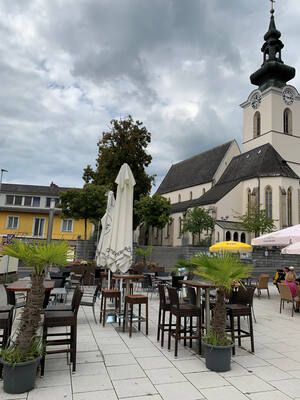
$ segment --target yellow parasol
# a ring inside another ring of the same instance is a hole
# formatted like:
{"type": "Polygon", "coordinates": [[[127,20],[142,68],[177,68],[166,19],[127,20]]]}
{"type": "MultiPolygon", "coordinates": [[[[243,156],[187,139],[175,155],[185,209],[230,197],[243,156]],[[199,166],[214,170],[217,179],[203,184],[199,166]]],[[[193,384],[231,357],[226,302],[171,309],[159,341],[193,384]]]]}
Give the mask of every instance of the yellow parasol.
{"type": "Polygon", "coordinates": [[[228,252],[241,253],[245,253],[252,252],[252,246],[248,244],[240,242],[232,241],[222,241],[224,242],[219,242],[209,248],[210,252],[228,252]]]}

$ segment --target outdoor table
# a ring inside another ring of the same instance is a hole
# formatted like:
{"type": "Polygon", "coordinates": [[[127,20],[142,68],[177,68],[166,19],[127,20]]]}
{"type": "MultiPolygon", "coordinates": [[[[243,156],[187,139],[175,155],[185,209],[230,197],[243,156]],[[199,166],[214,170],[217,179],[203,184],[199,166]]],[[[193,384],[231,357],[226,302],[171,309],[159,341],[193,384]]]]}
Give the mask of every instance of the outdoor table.
{"type": "Polygon", "coordinates": [[[203,280],[199,281],[195,280],[181,280],[178,282],[184,285],[196,288],[197,292],[197,306],[201,307],[201,289],[204,289],[205,293],[205,311],[206,309],[205,318],[205,322],[206,332],[208,332],[210,328],[210,290],[216,288],[216,285],[215,285],[211,282],[207,280],[203,280]]]}
{"type": "MultiPolygon", "coordinates": [[[[30,291],[32,286],[31,281],[23,280],[19,280],[12,283],[7,286],[7,291],[11,291],[16,292],[20,291],[23,292],[28,292],[30,291]]],[[[55,282],[50,280],[45,280],[44,283],[45,291],[51,291],[54,287],[55,282]]]]}

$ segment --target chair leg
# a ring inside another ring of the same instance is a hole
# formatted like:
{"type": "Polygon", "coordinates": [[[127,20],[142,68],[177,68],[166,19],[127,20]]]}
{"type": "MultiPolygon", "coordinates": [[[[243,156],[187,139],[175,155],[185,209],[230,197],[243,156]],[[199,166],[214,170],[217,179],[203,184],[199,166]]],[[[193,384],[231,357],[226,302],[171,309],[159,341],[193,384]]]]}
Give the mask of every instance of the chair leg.
{"type": "Polygon", "coordinates": [[[132,335],[132,330],[133,314],[133,304],[130,304],[130,322],[129,333],[129,337],[133,336],[132,335]]]}
{"type": "MultiPolygon", "coordinates": [[[[189,329],[190,333],[190,335],[191,337],[193,333],[193,329],[192,322],[193,324],[193,319],[194,318],[190,317],[190,331],[189,329]]],[[[189,344],[191,349],[192,347],[192,339],[190,339],[190,343],[189,344]]]]}
{"type": "Polygon", "coordinates": [[[168,340],[168,350],[170,350],[171,346],[171,332],[172,328],[171,330],[172,326],[172,314],[170,310],[169,319],[169,325],[168,340]]]}
{"type": "Polygon", "coordinates": [[[146,335],[148,335],[148,299],[146,302],[146,335]]]}
{"type": "Polygon", "coordinates": [[[270,299],[270,295],[269,290],[267,287],[268,298],[270,299]]]}
{"type": "Polygon", "coordinates": [[[164,340],[165,324],[165,310],[163,309],[162,313],[161,330],[161,347],[165,346],[164,345],[164,340]]]}
{"type": "Polygon", "coordinates": [[[234,318],[232,314],[230,314],[230,322],[231,334],[231,338],[234,345],[232,349],[232,354],[235,355],[235,345],[234,330],[234,318]]]}
{"type": "Polygon", "coordinates": [[[102,312],[103,323],[103,327],[105,327],[106,319],[106,303],[107,299],[105,296],[104,300],[104,304],[102,312]]]}
{"type": "Polygon", "coordinates": [[[75,372],[76,370],[76,361],[77,343],[77,322],[76,320],[74,328],[73,326],[72,345],[73,348],[72,352],[72,372],[75,372]]]}
{"type": "Polygon", "coordinates": [[[160,329],[161,319],[161,315],[162,311],[160,306],[159,308],[158,318],[158,322],[157,337],[157,341],[161,340],[160,339],[160,329]]]}
{"type": "Polygon", "coordinates": [[[184,346],[186,346],[187,340],[186,342],[187,330],[187,320],[185,316],[184,318],[184,346]]]}
{"type": "Polygon", "coordinates": [[[250,330],[251,348],[251,352],[254,353],[254,336],[253,327],[252,316],[250,312],[249,318],[250,330]]]}
{"type": "Polygon", "coordinates": [[[282,302],[283,302],[281,298],[280,300],[280,314],[282,311],[282,302]]]}
{"type": "MultiPolygon", "coordinates": [[[[43,355],[40,362],[41,368],[41,376],[44,376],[45,365],[46,349],[46,345],[44,349],[43,355]]],[[[47,329],[44,325],[43,329],[43,333],[42,337],[43,343],[47,344],[46,343],[47,335],[47,329]]]]}
{"type": "Polygon", "coordinates": [[[197,325],[199,326],[197,326],[199,338],[198,341],[198,354],[201,355],[202,351],[202,330],[201,332],[202,327],[201,314],[200,314],[197,319],[197,325]]]}
{"type": "Polygon", "coordinates": [[[141,304],[139,304],[138,311],[138,329],[140,332],[141,328],[141,304]]]}
{"type": "Polygon", "coordinates": [[[101,298],[100,313],[100,318],[99,322],[101,325],[103,314],[102,316],[103,310],[103,302],[104,298],[102,294],[101,298]]]}
{"type": "Polygon", "coordinates": [[[92,308],[93,312],[94,320],[97,325],[97,322],[95,314],[95,304],[94,302],[92,308]]]}
{"type": "Polygon", "coordinates": [[[125,332],[125,326],[127,311],[127,301],[125,301],[124,308],[123,323],[123,332],[125,332]]]}
{"type": "Polygon", "coordinates": [[[253,317],[255,323],[257,323],[254,311],[254,308],[252,304],[251,309],[253,317]]]}
{"type": "Polygon", "coordinates": [[[175,350],[174,354],[176,358],[178,354],[178,347],[179,333],[181,321],[181,318],[177,316],[176,317],[176,322],[175,339],[175,350]]]}
{"type": "MultiPolygon", "coordinates": [[[[241,334],[241,328],[240,317],[239,315],[237,319],[238,321],[238,336],[242,335],[241,334]]],[[[238,346],[241,346],[241,339],[242,338],[238,337],[238,346]]]]}

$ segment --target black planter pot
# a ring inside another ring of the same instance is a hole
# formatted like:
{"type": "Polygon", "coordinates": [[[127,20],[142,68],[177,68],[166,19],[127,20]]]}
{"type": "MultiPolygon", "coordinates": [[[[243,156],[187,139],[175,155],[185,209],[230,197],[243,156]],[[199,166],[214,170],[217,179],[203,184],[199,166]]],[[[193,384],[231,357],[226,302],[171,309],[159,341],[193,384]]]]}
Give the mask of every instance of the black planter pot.
{"type": "Polygon", "coordinates": [[[215,346],[202,342],[203,350],[204,355],[206,360],[206,367],[212,371],[221,372],[225,372],[230,370],[231,355],[232,349],[234,345],[233,344],[226,346],[215,346]]]}
{"type": "Polygon", "coordinates": [[[13,364],[2,360],[0,361],[3,365],[3,388],[6,393],[15,394],[23,393],[28,391],[34,388],[35,384],[35,379],[40,358],[36,358],[36,359],[25,362],[13,364]]]}

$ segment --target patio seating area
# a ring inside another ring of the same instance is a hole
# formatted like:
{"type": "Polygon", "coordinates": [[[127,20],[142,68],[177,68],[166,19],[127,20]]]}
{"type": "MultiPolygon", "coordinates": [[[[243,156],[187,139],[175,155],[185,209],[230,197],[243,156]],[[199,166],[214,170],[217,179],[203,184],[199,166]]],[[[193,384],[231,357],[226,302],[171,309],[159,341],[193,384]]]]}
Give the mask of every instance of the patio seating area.
{"type": "MultiPolygon", "coordinates": [[[[225,373],[216,373],[206,369],[204,359],[197,354],[198,350],[197,341],[193,341],[193,348],[183,346],[183,340],[178,345],[178,357],[174,356],[174,338],[169,352],[166,339],[163,349],[157,339],[157,326],[159,307],[159,298],[156,291],[152,296],[148,296],[149,314],[149,331],[146,337],[146,325],[141,323],[141,331],[134,329],[130,338],[128,332],[123,332],[118,323],[108,321],[104,327],[99,323],[100,307],[100,299],[96,300],[95,311],[97,323],[94,322],[93,307],[80,306],[78,314],[77,327],[77,361],[76,372],[72,374],[72,366],[69,362],[70,354],[66,353],[47,355],[45,363],[45,375],[36,379],[36,388],[27,394],[13,395],[6,394],[0,387],[0,399],[24,399],[31,400],[38,399],[91,400],[98,399],[105,400],[128,399],[133,397],[137,400],[154,399],[172,400],[181,399],[189,400],[206,399],[238,400],[242,399],[263,400],[277,400],[300,399],[300,314],[291,315],[290,303],[279,314],[280,296],[276,288],[269,284],[270,300],[264,291],[260,297],[254,296],[254,306],[257,323],[254,323],[255,354],[250,353],[251,346],[250,338],[243,338],[242,347],[236,346],[236,354],[232,359],[232,369],[225,373]]],[[[0,294],[1,304],[6,304],[5,288],[1,285],[0,294]]],[[[19,308],[14,323],[14,330],[18,322],[19,308]]],[[[60,328],[49,328],[53,334],[60,328]]],[[[72,300],[72,291],[68,295],[68,301],[72,300]]],[[[242,328],[247,321],[241,318],[242,328]]],[[[148,295],[146,288],[141,294],[148,295]]],[[[94,292],[95,287],[91,287],[89,291],[94,292]]]]}

